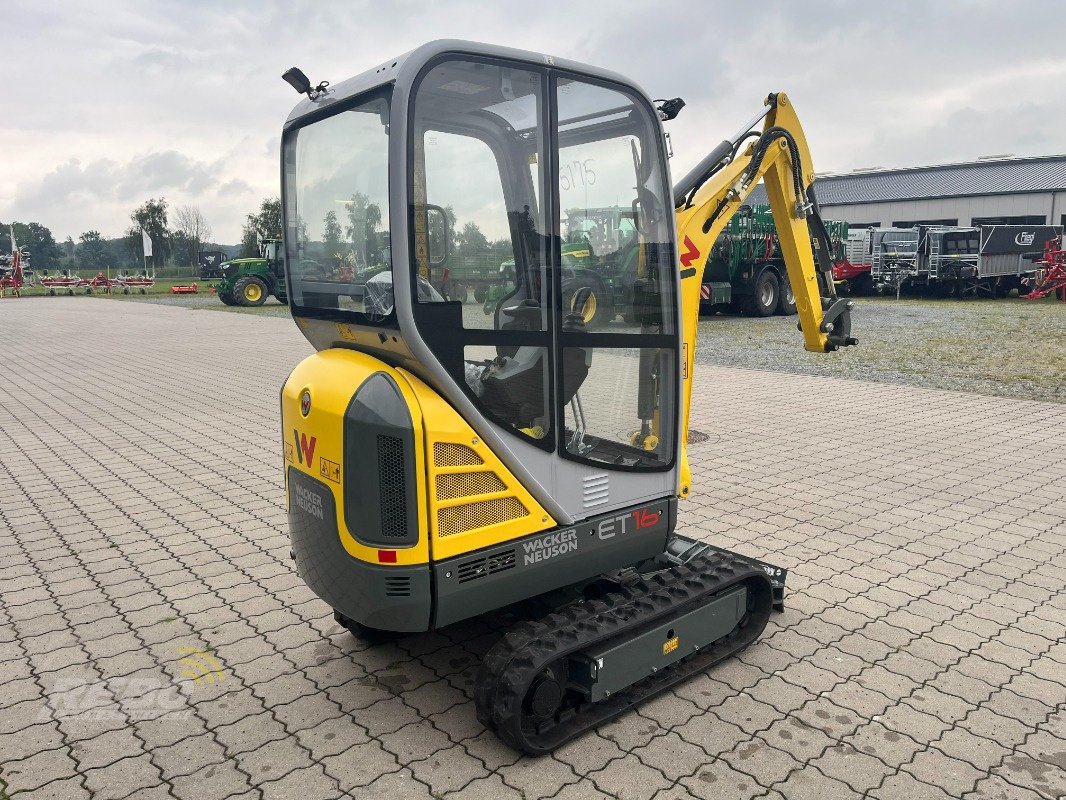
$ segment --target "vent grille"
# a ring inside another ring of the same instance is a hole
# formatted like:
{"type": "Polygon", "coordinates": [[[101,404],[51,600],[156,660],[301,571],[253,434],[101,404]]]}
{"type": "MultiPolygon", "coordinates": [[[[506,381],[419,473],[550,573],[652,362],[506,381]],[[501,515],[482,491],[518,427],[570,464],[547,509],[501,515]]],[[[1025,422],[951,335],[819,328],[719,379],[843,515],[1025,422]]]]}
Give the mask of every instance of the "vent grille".
{"type": "Polygon", "coordinates": [[[437,476],[436,495],[438,500],[454,499],[474,495],[486,494],[505,491],[507,487],[499,477],[493,472],[484,471],[468,473],[441,474],[437,476]]]}
{"type": "Polygon", "coordinates": [[[606,504],[609,500],[609,477],[607,473],[600,473],[588,476],[583,479],[583,507],[587,509],[606,504]]]}
{"type": "Polygon", "coordinates": [[[377,434],[377,453],[379,477],[379,493],[381,517],[381,532],[384,538],[407,538],[407,517],[403,442],[400,438],[382,434],[377,434]]]}
{"type": "Polygon", "coordinates": [[[411,581],[410,577],[387,577],[385,580],[385,594],[389,597],[409,597],[411,593],[411,581]]]}
{"type": "Polygon", "coordinates": [[[458,582],[463,583],[490,575],[508,570],[514,567],[516,563],[516,550],[512,549],[486,557],[476,558],[459,564],[456,571],[458,582]]]}
{"type": "Polygon", "coordinates": [[[436,467],[476,466],[484,463],[481,457],[471,448],[462,444],[438,442],[434,444],[434,462],[436,467]]]}
{"type": "Polygon", "coordinates": [[[443,537],[493,525],[527,516],[530,512],[517,498],[508,497],[488,501],[476,502],[458,506],[442,508],[438,510],[438,536],[443,537]]]}

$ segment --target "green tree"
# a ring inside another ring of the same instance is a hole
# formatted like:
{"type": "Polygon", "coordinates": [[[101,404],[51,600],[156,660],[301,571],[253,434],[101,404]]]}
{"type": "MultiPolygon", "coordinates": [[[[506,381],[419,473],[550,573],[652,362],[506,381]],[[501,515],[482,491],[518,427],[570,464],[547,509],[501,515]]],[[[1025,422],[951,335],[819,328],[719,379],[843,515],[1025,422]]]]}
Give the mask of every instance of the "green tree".
{"type": "Polygon", "coordinates": [[[368,196],[356,191],[345,205],[349,224],[345,228],[345,235],[352,244],[357,260],[356,267],[361,268],[380,262],[381,238],[376,234],[383,218],[380,206],[370,202],[368,196]]]}
{"type": "Polygon", "coordinates": [[[174,251],[185,265],[193,266],[198,263],[199,253],[203,248],[203,244],[211,235],[211,229],[199,208],[195,206],[188,205],[175,208],[173,216],[175,230],[173,235],[174,241],[174,251]]]}
{"type": "Polygon", "coordinates": [[[333,259],[342,249],[342,239],[343,231],[338,221],[336,212],[331,210],[326,215],[323,222],[323,241],[326,259],[333,259]]]}
{"type": "Polygon", "coordinates": [[[158,267],[164,266],[171,251],[171,236],[168,226],[167,210],[169,206],[164,198],[146,200],[144,204],[132,212],[130,216],[138,231],[142,230],[147,232],[152,242],[152,250],[151,265],[158,267]]]}
{"type": "Polygon", "coordinates": [[[98,270],[108,265],[109,261],[109,248],[99,232],[94,229],[81,234],[76,249],[77,266],[98,270]]]}
{"type": "Polygon", "coordinates": [[[24,223],[0,223],[0,252],[10,252],[9,234],[13,226],[17,246],[29,253],[29,265],[37,269],[51,269],[58,268],[63,255],[62,247],[56,242],[50,230],[38,222],[24,223]]]}
{"type": "Polygon", "coordinates": [[[146,266],[146,261],[143,255],[142,235],[139,227],[135,226],[129,228],[121,239],[121,250],[124,256],[124,260],[137,266],[142,268],[146,266]]]}
{"type": "Polygon", "coordinates": [[[278,239],[282,237],[283,224],[280,198],[264,198],[257,213],[248,214],[242,232],[241,255],[245,257],[255,257],[260,255],[258,243],[260,239],[278,239]]]}
{"type": "Polygon", "coordinates": [[[481,254],[488,250],[489,244],[487,238],[480,230],[476,223],[471,221],[466,223],[456,237],[457,250],[461,256],[467,257],[481,254]]]}

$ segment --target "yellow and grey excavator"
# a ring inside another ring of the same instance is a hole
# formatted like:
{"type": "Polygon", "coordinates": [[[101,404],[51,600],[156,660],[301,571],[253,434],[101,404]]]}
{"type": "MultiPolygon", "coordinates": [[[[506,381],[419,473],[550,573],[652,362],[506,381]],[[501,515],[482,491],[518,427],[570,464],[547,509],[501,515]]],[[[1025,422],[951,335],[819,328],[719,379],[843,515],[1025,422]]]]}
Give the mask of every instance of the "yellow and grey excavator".
{"type": "Polygon", "coordinates": [[[679,113],[683,100],[653,101],[630,81],[607,71],[546,55],[459,41],[438,40],[333,86],[312,83],[295,67],[282,77],[305,96],[284,124],[282,159],[286,270],[292,317],[316,351],[291,372],[280,397],[292,554],[299,574],[355,635],[430,631],[482,614],[499,621],[501,638],[484,659],[474,692],[478,718],[510,745],[530,753],[543,753],[747,646],[760,635],[773,607],[783,608],[785,570],[675,534],[678,500],[692,493],[687,443],[702,271],[715,238],[761,179],[766,186],[808,350],[825,353],[850,343],[850,303],[834,296],[827,238],[818,216],[810,154],[792,105],[784,94],[769,95],[760,114],[671,188],[662,123],[679,113]],[[439,290],[456,266],[503,251],[493,304],[468,304],[439,290]],[[603,284],[588,281],[589,271],[611,277],[613,314],[587,312],[603,284]],[[564,258],[563,232],[581,253],[581,271],[564,258]]]}

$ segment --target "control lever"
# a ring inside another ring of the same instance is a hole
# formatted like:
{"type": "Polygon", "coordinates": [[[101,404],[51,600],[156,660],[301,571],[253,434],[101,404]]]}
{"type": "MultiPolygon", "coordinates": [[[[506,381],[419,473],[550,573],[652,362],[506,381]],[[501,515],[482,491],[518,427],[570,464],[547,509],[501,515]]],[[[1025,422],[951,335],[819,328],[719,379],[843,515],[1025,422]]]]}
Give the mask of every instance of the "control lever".
{"type": "Polygon", "coordinates": [[[585,307],[592,293],[591,288],[586,286],[578,289],[574,296],[570,312],[566,316],[563,321],[562,327],[564,332],[585,332],[585,328],[584,315],[585,307]]]}

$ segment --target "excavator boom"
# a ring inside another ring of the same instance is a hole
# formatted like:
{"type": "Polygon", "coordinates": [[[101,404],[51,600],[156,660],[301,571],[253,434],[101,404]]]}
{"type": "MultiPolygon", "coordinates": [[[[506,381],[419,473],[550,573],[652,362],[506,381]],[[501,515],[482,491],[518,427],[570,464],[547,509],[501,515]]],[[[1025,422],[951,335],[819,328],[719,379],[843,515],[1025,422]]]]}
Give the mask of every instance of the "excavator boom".
{"type": "Polygon", "coordinates": [[[682,456],[679,496],[686,497],[690,492],[690,472],[686,446],[700,307],[703,264],[723,229],[762,179],[765,186],[788,276],[793,288],[805,350],[821,354],[858,343],[850,334],[851,301],[836,297],[831,273],[830,244],[821,221],[813,191],[815,175],[807,142],[793,106],[784,92],[767,96],[766,109],[734,139],[723,141],[674,187],[674,198],[680,259],[683,351],[682,456]],[[817,262],[812,244],[812,233],[819,243],[817,262]],[[760,133],[750,129],[760,120],[764,124],[760,133]]]}

